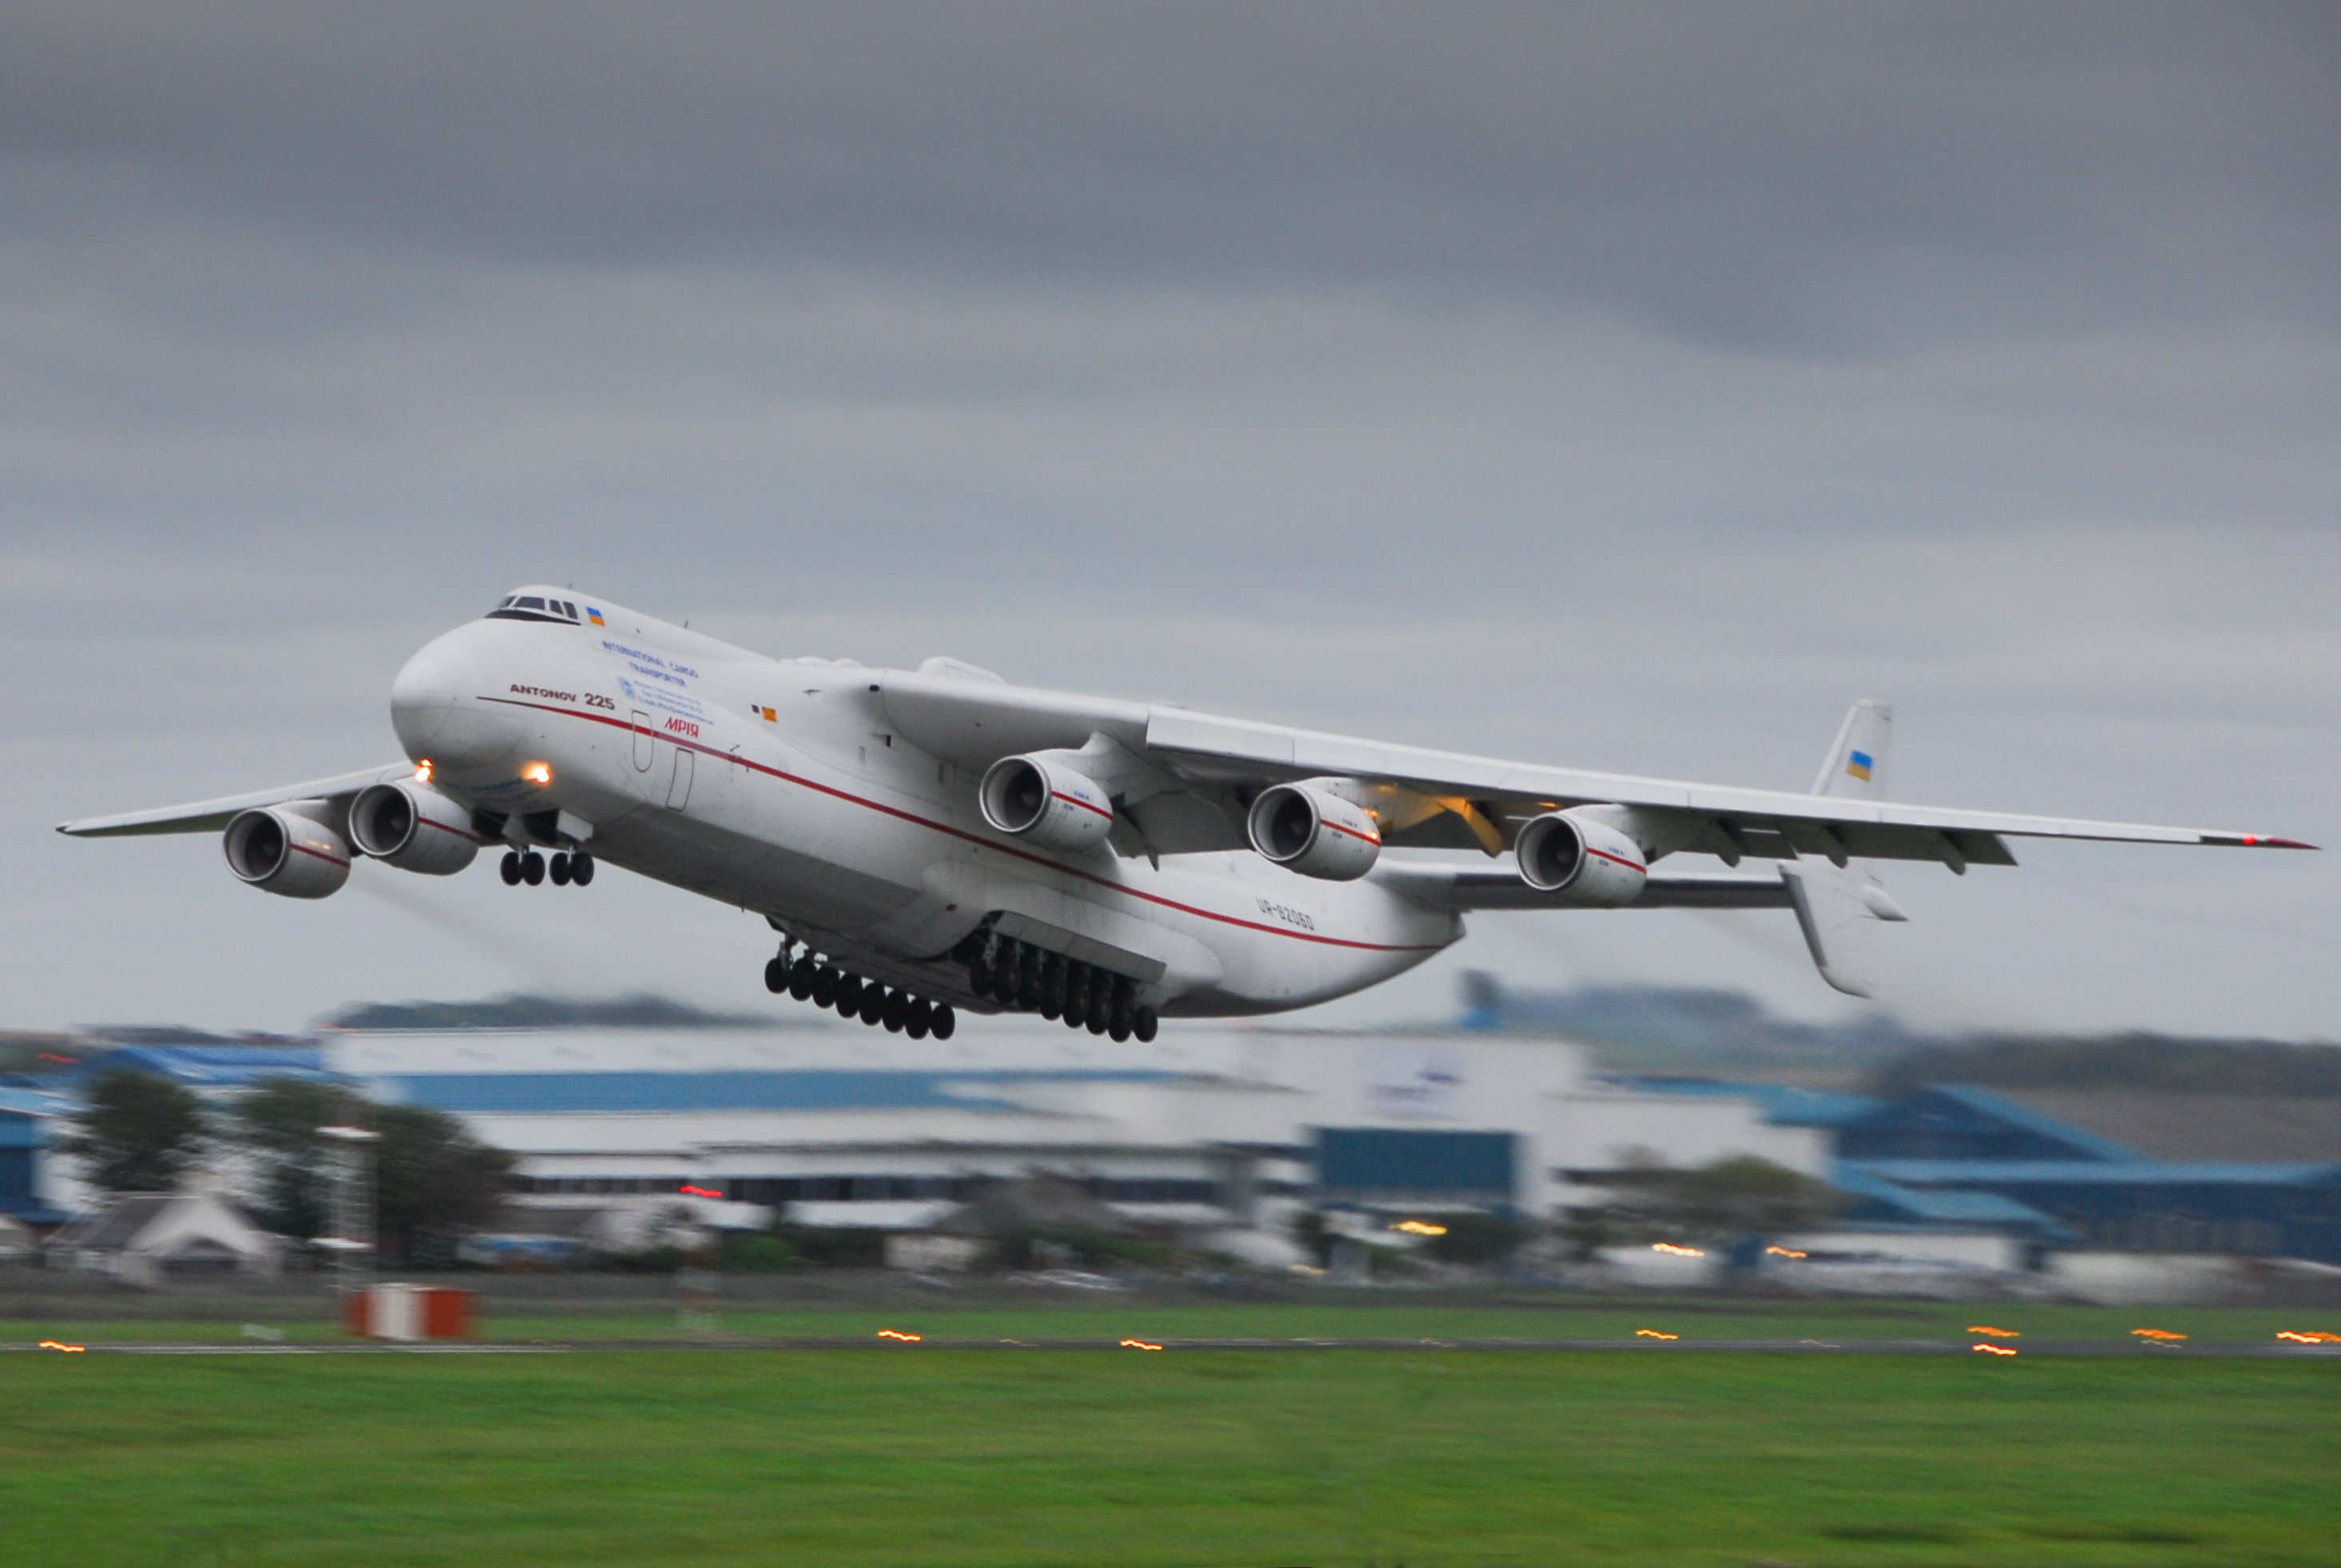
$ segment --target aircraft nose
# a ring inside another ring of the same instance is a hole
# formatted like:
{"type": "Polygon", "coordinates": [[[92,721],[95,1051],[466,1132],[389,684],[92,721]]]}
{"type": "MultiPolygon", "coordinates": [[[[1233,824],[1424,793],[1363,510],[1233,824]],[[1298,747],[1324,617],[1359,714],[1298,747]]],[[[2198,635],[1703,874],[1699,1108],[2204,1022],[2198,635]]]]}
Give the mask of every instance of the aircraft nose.
{"type": "Polygon", "coordinates": [[[392,684],[391,711],[393,728],[410,760],[461,768],[482,766],[499,762],[513,749],[518,738],[502,714],[475,702],[481,688],[477,664],[460,631],[433,641],[408,660],[392,684]]]}
{"type": "Polygon", "coordinates": [[[411,759],[418,762],[433,754],[434,746],[446,731],[457,694],[454,664],[442,645],[435,642],[413,655],[401,669],[391,689],[391,712],[394,730],[411,759]]]}

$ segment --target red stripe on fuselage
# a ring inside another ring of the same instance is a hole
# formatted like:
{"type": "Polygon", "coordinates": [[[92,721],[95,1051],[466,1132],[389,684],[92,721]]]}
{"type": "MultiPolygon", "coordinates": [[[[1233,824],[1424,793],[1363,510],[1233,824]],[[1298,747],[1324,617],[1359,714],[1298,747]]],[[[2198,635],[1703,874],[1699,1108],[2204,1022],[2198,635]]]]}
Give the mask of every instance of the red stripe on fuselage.
{"type": "Polygon", "coordinates": [[[870,810],[1074,877],[1105,889],[1160,906],[1236,927],[1319,944],[1376,952],[1438,952],[1444,944],[1386,944],[1320,935],[1254,922],[1205,909],[1128,886],[1016,847],[729,753],[604,714],[502,697],[485,696],[478,700],[582,719],[664,741],[870,810]]]}

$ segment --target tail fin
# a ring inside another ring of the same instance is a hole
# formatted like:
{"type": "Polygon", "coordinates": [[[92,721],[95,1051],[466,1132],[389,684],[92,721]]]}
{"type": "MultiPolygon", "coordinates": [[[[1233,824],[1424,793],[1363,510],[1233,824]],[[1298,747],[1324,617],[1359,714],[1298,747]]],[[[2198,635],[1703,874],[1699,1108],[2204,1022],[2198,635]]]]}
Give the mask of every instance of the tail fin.
{"type": "MultiPolygon", "coordinates": [[[[1828,984],[1845,994],[1866,998],[1874,995],[1875,926],[1880,921],[1899,922],[1907,919],[1864,861],[1850,862],[1843,870],[1824,862],[1807,859],[1782,863],[1778,868],[1818,971],[1828,984]]],[[[1873,800],[1882,798],[1892,724],[1890,706],[1867,698],[1852,705],[1810,793],[1818,795],[1873,800]]]]}
{"type": "Polygon", "coordinates": [[[1817,795],[1874,800],[1883,798],[1892,726],[1892,710],[1886,703],[1865,698],[1852,704],[1810,793],[1817,795]]]}

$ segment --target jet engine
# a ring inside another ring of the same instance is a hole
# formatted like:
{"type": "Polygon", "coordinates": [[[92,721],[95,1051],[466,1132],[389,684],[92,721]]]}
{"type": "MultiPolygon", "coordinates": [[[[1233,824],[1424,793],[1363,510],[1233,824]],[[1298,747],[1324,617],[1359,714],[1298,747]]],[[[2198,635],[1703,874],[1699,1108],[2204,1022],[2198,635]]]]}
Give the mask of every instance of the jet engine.
{"type": "Polygon", "coordinates": [[[1062,851],[1082,851],[1105,841],[1114,824],[1114,809],[1110,796],[1094,780],[1058,761],[1036,755],[1016,755],[996,761],[983,774],[978,796],[983,818],[996,830],[1027,839],[1037,845],[1062,851]]]}
{"type": "Polygon", "coordinates": [[[242,881],[276,894],[304,899],[323,898],[339,890],[350,876],[351,852],[340,834],[322,824],[282,805],[245,810],[230,820],[222,843],[230,870],[242,881]]]}
{"type": "Polygon", "coordinates": [[[357,796],[349,814],[350,836],[360,852],[403,869],[434,875],[453,874],[466,868],[476,856],[480,842],[470,827],[470,811],[419,780],[371,785],[357,796]]]}
{"type": "Polygon", "coordinates": [[[1646,857],[1639,845],[1611,824],[1573,810],[1540,815],[1521,827],[1515,844],[1519,876],[1531,887],[1542,892],[1566,894],[1565,902],[1599,907],[1618,907],[1631,903],[1641,892],[1648,876],[1646,857]]]}
{"type": "Polygon", "coordinates": [[[1350,801],[1305,784],[1272,785],[1257,796],[1246,819],[1248,835],[1256,851],[1269,860],[1301,874],[1326,880],[1349,881],[1366,875],[1377,861],[1382,840],[1372,815],[1350,801]]]}

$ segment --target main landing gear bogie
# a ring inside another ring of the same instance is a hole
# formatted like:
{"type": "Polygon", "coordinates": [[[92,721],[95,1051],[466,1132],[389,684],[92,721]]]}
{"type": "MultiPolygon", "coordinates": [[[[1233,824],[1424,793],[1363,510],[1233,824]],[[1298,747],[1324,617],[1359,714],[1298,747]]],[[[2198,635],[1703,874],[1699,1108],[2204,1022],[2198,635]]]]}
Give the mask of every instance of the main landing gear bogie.
{"type": "Polygon", "coordinates": [[[951,955],[968,967],[971,990],[1012,1009],[1029,1012],[1123,1043],[1134,1037],[1146,1044],[1156,1038],[1160,1022],[1153,1008],[1138,1004],[1136,983],[1130,977],[1011,938],[978,933],[962,943],[951,955]]]}
{"type": "Polygon", "coordinates": [[[841,1015],[918,1040],[931,1036],[946,1041],[955,1033],[956,1014],[951,1006],[863,978],[807,954],[791,959],[786,948],[765,965],[764,979],[767,991],[835,1010],[841,1015]]]}
{"type": "Polygon", "coordinates": [[[549,859],[533,849],[508,851],[502,858],[499,874],[506,885],[541,885],[548,877],[555,886],[588,886],[593,879],[596,865],[592,856],[582,851],[556,851],[549,859]]]}

